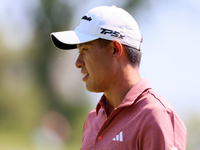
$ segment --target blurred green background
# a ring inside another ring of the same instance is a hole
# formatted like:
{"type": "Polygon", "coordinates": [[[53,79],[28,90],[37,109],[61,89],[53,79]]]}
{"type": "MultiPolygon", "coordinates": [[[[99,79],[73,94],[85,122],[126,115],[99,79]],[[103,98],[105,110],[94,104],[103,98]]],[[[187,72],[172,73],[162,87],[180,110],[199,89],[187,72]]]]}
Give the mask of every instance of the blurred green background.
{"type": "MultiPolygon", "coordinates": [[[[74,63],[78,55],[78,51],[62,51],[55,48],[50,41],[50,33],[55,31],[72,30],[79,24],[80,19],[87,11],[96,6],[103,5],[114,5],[124,8],[134,16],[145,33],[147,28],[153,26],[150,20],[155,20],[154,16],[158,16],[162,15],[157,10],[157,5],[163,9],[175,10],[180,6],[182,11],[187,3],[179,1],[162,1],[154,2],[150,0],[125,0],[121,1],[107,0],[98,1],[86,0],[85,1],[71,0],[0,0],[0,150],[43,150],[47,149],[66,150],[78,150],[81,146],[82,132],[84,121],[89,111],[94,108],[101,94],[93,95],[87,92],[81,80],[80,70],[76,69],[74,63]],[[147,16],[152,12],[152,19],[147,16]],[[138,18],[144,18],[143,20],[138,18]]],[[[195,104],[199,97],[192,97],[187,94],[188,102],[190,98],[195,99],[194,106],[187,105],[186,100],[179,103],[175,101],[170,101],[187,126],[188,130],[188,143],[187,150],[200,150],[200,119],[198,110],[200,103],[195,104]],[[181,103],[185,105],[182,108],[181,103]]],[[[147,68],[142,70],[145,77],[150,78],[150,82],[157,80],[165,84],[165,79],[159,77],[155,79],[151,76],[161,75],[158,67],[154,69],[158,70],[150,72],[147,68]]],[[[165,91],[172,91],[167,93],[160,91],[160,93],[169,98],[174,96],[173,88],[166,88],[165,91]]],[[[198,13],[200,8],[199,2],[193,0],[187,1],[193,3],[196,9],[195,13],[198,13]]],[[[158,33],[149,33],[146,39],[155,36],[159,37],[158,33]]],[[[155,89],[161,89],[159,84],[154,84],[155,89]]],[[[140,68],[145,68],[145,60],[140,68]]],[[[190,76],[186,76],[182,80],[191,78],[190,76]]],[[[183,95],[182,91],[176,95],[183,95]]],[[[179,84],[178,87],[181,87],[185,84],[179,84]]],[[[149,52],[144,56],[144,60],[146,58],[149,52]]],[[[144,52],[145,53],[145,41],[144,43],[144,52]]],[[[199,89],[195,89],[197,94],[199,89]]],[[[170,48],[173,48],[173,42],[170,48]]],[[[199,72],[194,74],[199,75],[199,72]]],[[[179,79],[178,82],[183,82],[179,79]]]]}

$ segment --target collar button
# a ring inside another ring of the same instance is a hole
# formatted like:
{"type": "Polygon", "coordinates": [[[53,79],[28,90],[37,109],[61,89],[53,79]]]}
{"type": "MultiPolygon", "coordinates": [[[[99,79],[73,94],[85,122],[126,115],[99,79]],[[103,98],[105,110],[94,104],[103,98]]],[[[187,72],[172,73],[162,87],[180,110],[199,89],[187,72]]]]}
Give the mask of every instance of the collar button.
{"type": "Polygon", "coordinates": [[[102,136],[98,136],[98,140],[101,141],[102,140],[102,136]]]}

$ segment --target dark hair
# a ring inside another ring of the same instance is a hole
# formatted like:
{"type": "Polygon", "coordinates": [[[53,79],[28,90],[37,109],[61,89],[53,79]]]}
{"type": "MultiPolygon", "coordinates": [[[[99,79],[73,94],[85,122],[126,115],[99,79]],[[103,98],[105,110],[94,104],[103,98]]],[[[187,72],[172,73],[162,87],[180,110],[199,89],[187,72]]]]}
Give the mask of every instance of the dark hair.
{"type": "Polygon", "coordinates": [[[137,66],[139,67],[140,65],[142,54],[143,53],[139,52],[141,51],[135,48],[130,46],[124,45],[125,49],[127,53],[127,55],[131,63],[134,67],[137,66]]]}
{"type": "MultiPolygon", "coordinates": [[[[140,65],[142,53],[140,52],[141,51],[133,47],[129,46],[123,44],[127,53],[127,55],[129,59],[129,60],[134,67],[137,66],[139,67],[140,65]]],[[[98,41],[101,48],[107,47],[107,46],[111,41],[112,43],[112,41],[100,38],[99,37],[98,41]]]]}

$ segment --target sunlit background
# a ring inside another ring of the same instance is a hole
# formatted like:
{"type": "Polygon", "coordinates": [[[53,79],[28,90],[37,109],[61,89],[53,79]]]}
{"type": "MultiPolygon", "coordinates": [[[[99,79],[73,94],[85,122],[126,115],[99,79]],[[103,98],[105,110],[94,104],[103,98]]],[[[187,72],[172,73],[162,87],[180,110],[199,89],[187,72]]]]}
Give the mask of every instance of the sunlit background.
{"type": "Polygon", "coordinates": [[[200,66],[200,0],[162,0],[158,1],[152,0],[123,0],[119,1],[113,0],[87,0],[83,1],[77,0],[0,0],[0,150],[76,150],[81,148],[82,130],[84,121],[89,111],[95,107],[102,93],[89,93],[85,88],[80,70],[76,69],[74,64],[79,50],[69,51],[64,51],[56,49],[50,41],[50,33],[55,31],[72,30],[78,25],[82,16],[92,8],[101,5],[114,5],[126,9],[137,21],[144,38],[142,62],[140,68],[142,78],[147,78],[152,88],[167,98],[186,125],[188,130],[188,137],[187,150],[200,150],[200,66]]]}

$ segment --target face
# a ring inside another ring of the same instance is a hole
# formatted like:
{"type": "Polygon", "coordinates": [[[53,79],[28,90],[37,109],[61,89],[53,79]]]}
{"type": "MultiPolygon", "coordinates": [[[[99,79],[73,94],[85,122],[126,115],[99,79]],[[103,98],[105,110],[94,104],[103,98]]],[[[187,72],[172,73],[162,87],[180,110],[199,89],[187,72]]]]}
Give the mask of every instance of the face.
{"type": "Polygon", "coordinates": [[[88,91],[95,92],[104,92],[108,89],[110,84],[111,84],[114,73],[112,68],[112,45],[110,44],[109,43],[107,47],[101,47],[98,42],[98,40],[94,40],[96,41],[89,42],[82,44],[77,45],[77,46],[79,50],[79,55],[76,62],[76,67],[81,69],[81,72],[84,76],[82,80],[86,83],[86,87],[88,91]]]}

